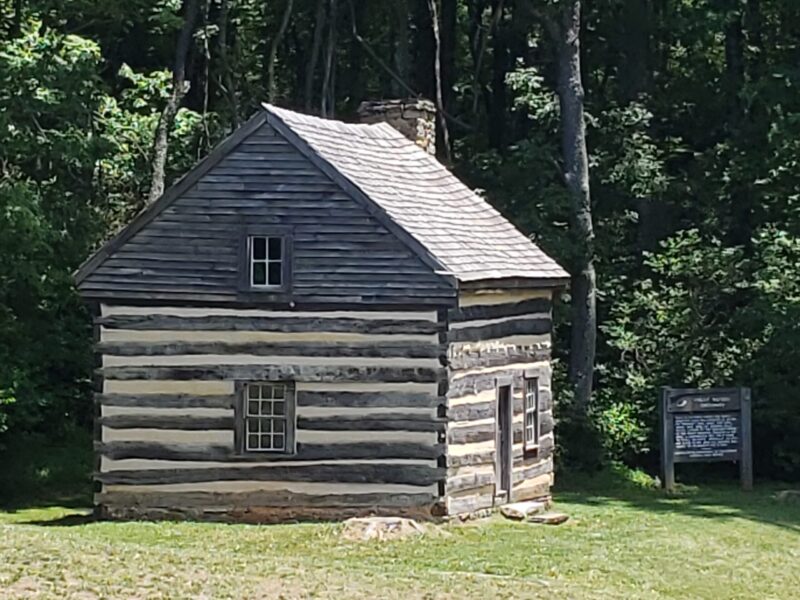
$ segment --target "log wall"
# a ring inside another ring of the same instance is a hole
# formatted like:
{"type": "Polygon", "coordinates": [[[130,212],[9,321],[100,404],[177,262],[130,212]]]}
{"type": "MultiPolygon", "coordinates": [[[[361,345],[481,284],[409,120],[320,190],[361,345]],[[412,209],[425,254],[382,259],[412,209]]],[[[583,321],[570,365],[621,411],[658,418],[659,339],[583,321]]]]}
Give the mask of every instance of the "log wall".
{"type": "Polygon", "coordinates": [[[448,339],[447,452],[446,508],[449,515],[468,513],[492,507],[506,499],[496,498],[496,441],[497,379],[511,380],[512,384],[513,418],[513,443],[512,502],[547,496],[552,482],[554,437],[553,429],[550,352],[551,346],[551,292],[547,290],[487,291],[460,294],[459,308],[449,311],[448,339]],[[524,380],[526,376],[538,377],[539,384],[540,420],[540,445],[535,452],[524,453],[523,436],[524,380]]]}
{"type": "Polygon", "coordinates": [[[442,365],[441,325],[436,311],[276,311],[221,308],[149,307],[102,305],[98,319],[103,385],[97,396],[100,430],[97,504],[106,515],[120,517],[171,514],[206,517],[215,515],[257,521],[381,512],[406,513],[429,517],[436,512],[444,478],[445,422],[442,418],[446,370],[442,365]],[[296,399],[296,454],[239,453],[234,445],[236,381],[295,381],[296,399]]]}

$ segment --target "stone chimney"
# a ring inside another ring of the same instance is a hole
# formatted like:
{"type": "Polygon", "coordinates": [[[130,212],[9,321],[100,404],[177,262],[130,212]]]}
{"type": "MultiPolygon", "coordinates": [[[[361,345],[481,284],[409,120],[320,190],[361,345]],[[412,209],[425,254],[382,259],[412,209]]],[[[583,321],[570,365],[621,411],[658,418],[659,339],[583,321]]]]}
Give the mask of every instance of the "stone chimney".
{"type": "Polygon", "coordinates": [[[364,123],[371,123],[386,122],[432,155],[436,152],[435,142],[436,138],[435,119],[436,111],[434,103],[428,100],[411,98],[410,99],[367,101],[361,103],[358,109],[359,119],[364,123]]]}

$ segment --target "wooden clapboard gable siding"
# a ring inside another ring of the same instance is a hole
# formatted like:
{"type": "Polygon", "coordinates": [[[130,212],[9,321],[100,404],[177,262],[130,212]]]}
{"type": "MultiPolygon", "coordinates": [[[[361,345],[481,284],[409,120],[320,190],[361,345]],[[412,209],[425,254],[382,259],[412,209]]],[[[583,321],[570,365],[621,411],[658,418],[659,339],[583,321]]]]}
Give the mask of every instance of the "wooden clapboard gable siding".
{"type": "Polygon", "coordinates": [[[446,499],[448,514],[478,511],[496,506],[495,493],[497,383],[498,378],[511,384],[513,412],[512,477],[512,500],[546,496],[549,492],[552,472],[553,430],[550,372],[551,294],[549,290],[527,290],[497,291],[481,290],[477,292],[461,292],[459,306],[448,311],[447,358],[449,373],[447,399],[448,410],[446,499]],[[540,387],[540,446],[536,452],[524,452],[524,381],[526,376],[537,376],[540,387]]]}
{"type": "MultiPolygon", "coordinates": [[[[360,493],[395,507],[391,487],[400,485],[418,489],[418,493],[402,495],[402,503],[430,512],[437,498],[431,494],[445,478],[444,460],[446,419],[439,416],[446,401],[441,388],[446,379],[444,331],[436,313],[424,309],[412,311],[312,311],[161,306],[152,309],[125,305],[102,305],[97,319],[104,385],[96,397],[100,412],[97,421],[101,434],[95,448],[101,458],[96,478],[103,488],[97,500],[110,511],[123,510],[135,489],[150,486],[155,490],[135,493],[142,506],[161,505],[180,511],[184,493],[166,491],[165,485],[220,485],[225,502],[240,503],[237,487],[244,482],[263,492],[263,502],[273,493],[281,494],[297,483],[364,486],[360,493]],[[293,380],[296,400],[296,454],[241,454],[235,445],[236,381],[293,380]],[[276,335],[265,342],[239,340],[238,334],[276,335]],[[198,341],[179,337],[186,332],[204,334],[198,341]],[[142,332],[152,334],[150,341],[136,338],[142,332]]],[[[304,492],[300,497],[311,506],[324,506],[326,501],[304,492]]]]}
{"type": "Polygon", "coordinates": [[[436,272],[411,248],[337,182],[324,173],[267,123],[256,128],[127,240],[117,246],[78,283],[82,294],[87,298],[164,301],[236,303],[272,301],[276,303],[319,304],[341,303],[380,304],[454,305],[456,293],[452,283],[436,272]],[[239,287],[243,239],[247,228],[279,226],[291,235],[291,291],[282,295],[240,291],[239,287]]]}

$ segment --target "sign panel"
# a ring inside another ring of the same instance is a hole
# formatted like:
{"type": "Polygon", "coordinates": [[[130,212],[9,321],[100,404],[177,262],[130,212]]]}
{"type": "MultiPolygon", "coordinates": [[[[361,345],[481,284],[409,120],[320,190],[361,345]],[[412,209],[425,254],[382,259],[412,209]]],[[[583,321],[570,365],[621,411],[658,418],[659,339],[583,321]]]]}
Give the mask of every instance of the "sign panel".
{"type": "Polygon", "coordinates": [[[666,489],[674,488],[674,464],[681,462],[698,462],[731,461],[739,463],[742,486],[747,489],[752,488],[752,465],[750,413],[750,392],[749,388],[689,389],[666,388],[662,389],[661,405],[662,477],[666,489]]]}

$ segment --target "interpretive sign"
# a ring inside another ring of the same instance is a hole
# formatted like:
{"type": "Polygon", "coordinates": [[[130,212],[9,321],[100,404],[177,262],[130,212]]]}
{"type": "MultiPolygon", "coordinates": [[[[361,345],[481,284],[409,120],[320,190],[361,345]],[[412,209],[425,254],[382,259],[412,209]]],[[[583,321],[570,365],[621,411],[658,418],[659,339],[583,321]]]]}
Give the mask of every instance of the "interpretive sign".
{"type": "Polygon", "coordinates": [[[733,461],[739,463],[742,487],[749,490],[752,486],[751,406],[750,388],[682,389],[663,387],[661,393],[661,430],[662,480],[666,490],[673,490],[675,483],[675,462],[689,462],[733,461]]]}

